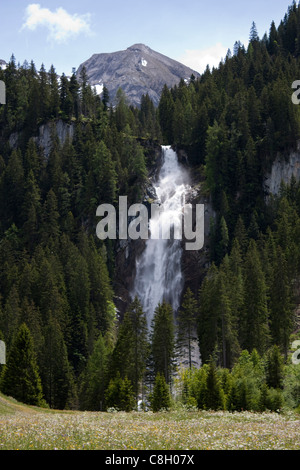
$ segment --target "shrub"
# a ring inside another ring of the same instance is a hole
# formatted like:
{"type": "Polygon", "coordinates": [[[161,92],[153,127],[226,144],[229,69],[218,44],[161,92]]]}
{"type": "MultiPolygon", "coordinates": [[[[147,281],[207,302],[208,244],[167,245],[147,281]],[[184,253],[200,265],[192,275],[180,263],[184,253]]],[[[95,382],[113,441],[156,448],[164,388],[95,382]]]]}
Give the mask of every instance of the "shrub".
{"type": "Polygon", "coordinates": [[[155,379],[155,381],[153,393],[150,398],[151,407],[152,411],[157,412],[163,409],[169,410],[171,403],[171,399],[169,389],[164,377],[162,374],[158,373],[155,379]]]}

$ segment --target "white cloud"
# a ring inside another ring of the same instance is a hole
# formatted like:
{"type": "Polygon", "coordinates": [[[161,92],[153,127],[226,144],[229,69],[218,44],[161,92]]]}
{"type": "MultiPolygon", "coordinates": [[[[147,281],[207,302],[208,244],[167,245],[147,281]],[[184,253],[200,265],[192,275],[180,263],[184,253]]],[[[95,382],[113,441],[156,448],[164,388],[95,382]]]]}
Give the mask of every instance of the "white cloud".
{"type": "Polygon", "coordinates": [[[43,8],[38,4],[29,4],[26,9],[26,15],[25,22],[22,27],[22,30],[26,28],[32,31],[36,30],[37,27],[42,26],[49,30],[48,39],[57,42],[64,42],[69,38],[77,35],[80,33],[90,33],[90,15],[88,14],[84,15],[70,14],[61,7],[56,9],[56,11],[52,11],[47,8],[43,8]]]}
{"type": "Polygon", "coordinates": [[[208,64],[210,68],[217,67],[222,59],[225,59],[228,49],[220,43],[217,44],[204,49],[194,50],[186,50],[184,55],[178,59],[182,63],[187,66],[200,73],[203,73],[208,64]]]}

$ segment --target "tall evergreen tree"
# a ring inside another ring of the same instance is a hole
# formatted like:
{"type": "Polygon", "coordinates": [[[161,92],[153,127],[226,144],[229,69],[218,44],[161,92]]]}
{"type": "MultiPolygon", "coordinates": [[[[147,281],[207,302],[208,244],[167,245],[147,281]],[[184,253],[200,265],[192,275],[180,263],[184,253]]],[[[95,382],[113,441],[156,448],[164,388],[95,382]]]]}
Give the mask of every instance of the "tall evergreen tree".
{"type": "Polygon", "coordinates": [[[268,387],[276,389],[280,389],[283,387],[284,371],[284,364],[283,357],[278,346],[274,345],[267,351],[266,358],[266,380],[268,387]]]}
{"type": "Polygon", "coordinates": [[[136,297],[129,306],[120,327],[118,337],[112,357],[112,367],[115,375],[119,372],[122,378],[127,377],[131,382],[136,400],[137,402],[140,390],[140,384],[142,384],[145,372],[146,363],[149,352],[149,346],[147,338],[147,325],[146,318],[139,300],[136,297]]]}
{"type": "Polygon", "coordinates": [[[242,348],[250,350],[257,349],[260,354],[264,353],[268,347],[270,338],[269,333],[269,315],[267,301],[267,287],[264,274],[262,268],[257,246],[254,240],[250,240],[249,247],[246,255],[244,268],[245,290],[245,316],[243,320],[243,332],[241,340],[242,348]]]}
{"type": "Polygon", "coordinates": [[[167,383],[170,384],[174,367],[175,346],[174,325],[173,310],[169,304],[164,301],[158,305],[154,313],[151,336],[151,345],[154,367],[155,375],[159,373],[163,374],[167,383]]]}
{"type": "Polygon", "coordinates": [[[58,321],[50,317],[49,321],[44,330],[44,343],[42,349],[40,364],[40,372],[43,388],[45,398],[50,407],[56,409],[63,409],[68,408],[75,399],[74,394],[75,390],[72,386],[72,378],[71,369],[69,363],[66,345],[58,321]]]}
{"type": "Polygon", "coordinates": [[[105,391],[107,386],[108,374],[108,350],[101,332],[94,346],[94,350],[88,360],[86,368],[80,378],[80,389],[79,394],[80,408],[83,410],[100,411],[104,410],[105,404],[105,391]]]}
{"type": "MultiPolygon", "coordinates": [[[[189,287],[184,295],[182,304],[178,314],[177,323],[177,346],[179,350],[179,355],[187,360],[188,367],[192,369],[193,363],[193,355],[197,350],[197,319],[198,308],[197,301],[194,296],[190,288],[189,287]]],[[[197,360],[198,358],[194,358],[197,360]]]]}
{"type": "Polygon", "coordinates": [[[167,385],[164,375],[158,372],[155,379],[154,388],[153,392],[151,396],[151,408],[153,412],[157,412],[161,410],[167,410],[170,408],[171,402],[170,392],[167,385]]]}
{"type": "Polygon", "coordinates": [[[272,260],[273,268],[272,276],[270,282],[269,294],[270,324],[270,333],[272,337],[272,342],[277,345],[280,346],[286,358],[288,353],[289,347],[290,336],[294,327],[294,310],[292,300],[291,282],[288,272],[288,265],[283,250],[278,246],[274,259],[272,260]]]}
{"type": "Polygon", "coordinates": [[[223,398],[220,384],[219,379],[217,375],[217,371],[216,366],[212,358],[211,358],[209,362],[206,382],[205,405],[206,409],[211,410],[218,410],[224,408],[223,398]]]}
{"type": "Polygon", "coordinates": [[[9,352],[9,356],[3,374],[1,382],[1,391],[7,395],[12,396],[16,399],[27,404],[39,406],[43,404],[43,397],[41,381],[38,369],[34,346],[31,334],[26,324],[22,324],[19,329],[14,339],[13,343],[9,352]]]}

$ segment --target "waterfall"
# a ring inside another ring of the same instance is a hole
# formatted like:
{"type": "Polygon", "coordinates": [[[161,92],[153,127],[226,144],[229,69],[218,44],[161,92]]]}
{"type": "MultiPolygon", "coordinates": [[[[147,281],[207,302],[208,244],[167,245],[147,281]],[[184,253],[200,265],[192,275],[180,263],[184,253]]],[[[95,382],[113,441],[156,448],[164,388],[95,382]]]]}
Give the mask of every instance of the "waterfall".
{"type": "Polygon", "coordinates": [[[181,268],[182,250],[182,244],[180,238],[176,235],[182,226],[182,209],[185,202],[185,195],[189,185],[189,176],[187,171],[178,161],[177,155],[170,146],[162,146],[163,163],[154,187],[162,211],[160,215],[151,216],[149,224],[149,238],[146,242],[145,248],[140,258],[136,260],[136,276],[132,296],[137,295],[141,302],[147,318],[148,326],[150,326],[155,309],[163,300],[171,304],[174,312],[178,310],[184,282],[181,268]],[[170,221],[173,228],[170,239],[166,238],[170,221]],[[156,237],[159,232],[161,237],[156,237]]]}

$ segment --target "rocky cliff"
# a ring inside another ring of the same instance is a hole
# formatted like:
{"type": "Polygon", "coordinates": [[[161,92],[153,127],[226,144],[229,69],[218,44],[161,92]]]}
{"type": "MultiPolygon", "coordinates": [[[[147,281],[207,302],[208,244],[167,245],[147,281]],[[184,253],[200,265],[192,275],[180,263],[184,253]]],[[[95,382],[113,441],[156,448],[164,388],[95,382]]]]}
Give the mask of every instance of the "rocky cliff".
{"type": "Polygon", "coordinates": [[[78,77],[84,65],[88,75],[90,84],[96,87],[98,94],[102,92],[104,85],[108,90],[113,104],[118,89],[122,88],[131,104],[139,106],[142,95],[148,94],[156,106],[158,104],[161,92],[165,84],[169,87],[173,87],[179,83],[181,79],[189,80],[192,74],[196,77],[200,75],[196,72],[182,64],[159,53],[142,44],[136,44],[124,50],[112,53],[107,53],[95,54],[78,67],[78,77]]]}
{"type": "MultiPolygon", "coordinates": [[[[72,142],[74,135],[75,127],[75,123],[67,123],[60,119],[49,122],[40,126],[38,130],[38,135],[32,138],[43,153],[45,158],[48,159],[52,146],[52,135],[56,135],[61,145],[63,145],[68,137],[72,142]]],[[[17,132],[10,135],[9,140],[9,144],[11,148],[16,148],[19,144],[20,133],[17,132]]]]}
{"type": "Polygon", "coordinates": [[[297,149],[291,152],[286,156],[278,154],[272,166],[270,172],[266,176],[264,185],[266,193],[276,195],[279,193],[281,182],[288,183],[290,182],[292,176],[294,176],[298,182],[300,179],[300,142],[298,142],[297,149]]]}

